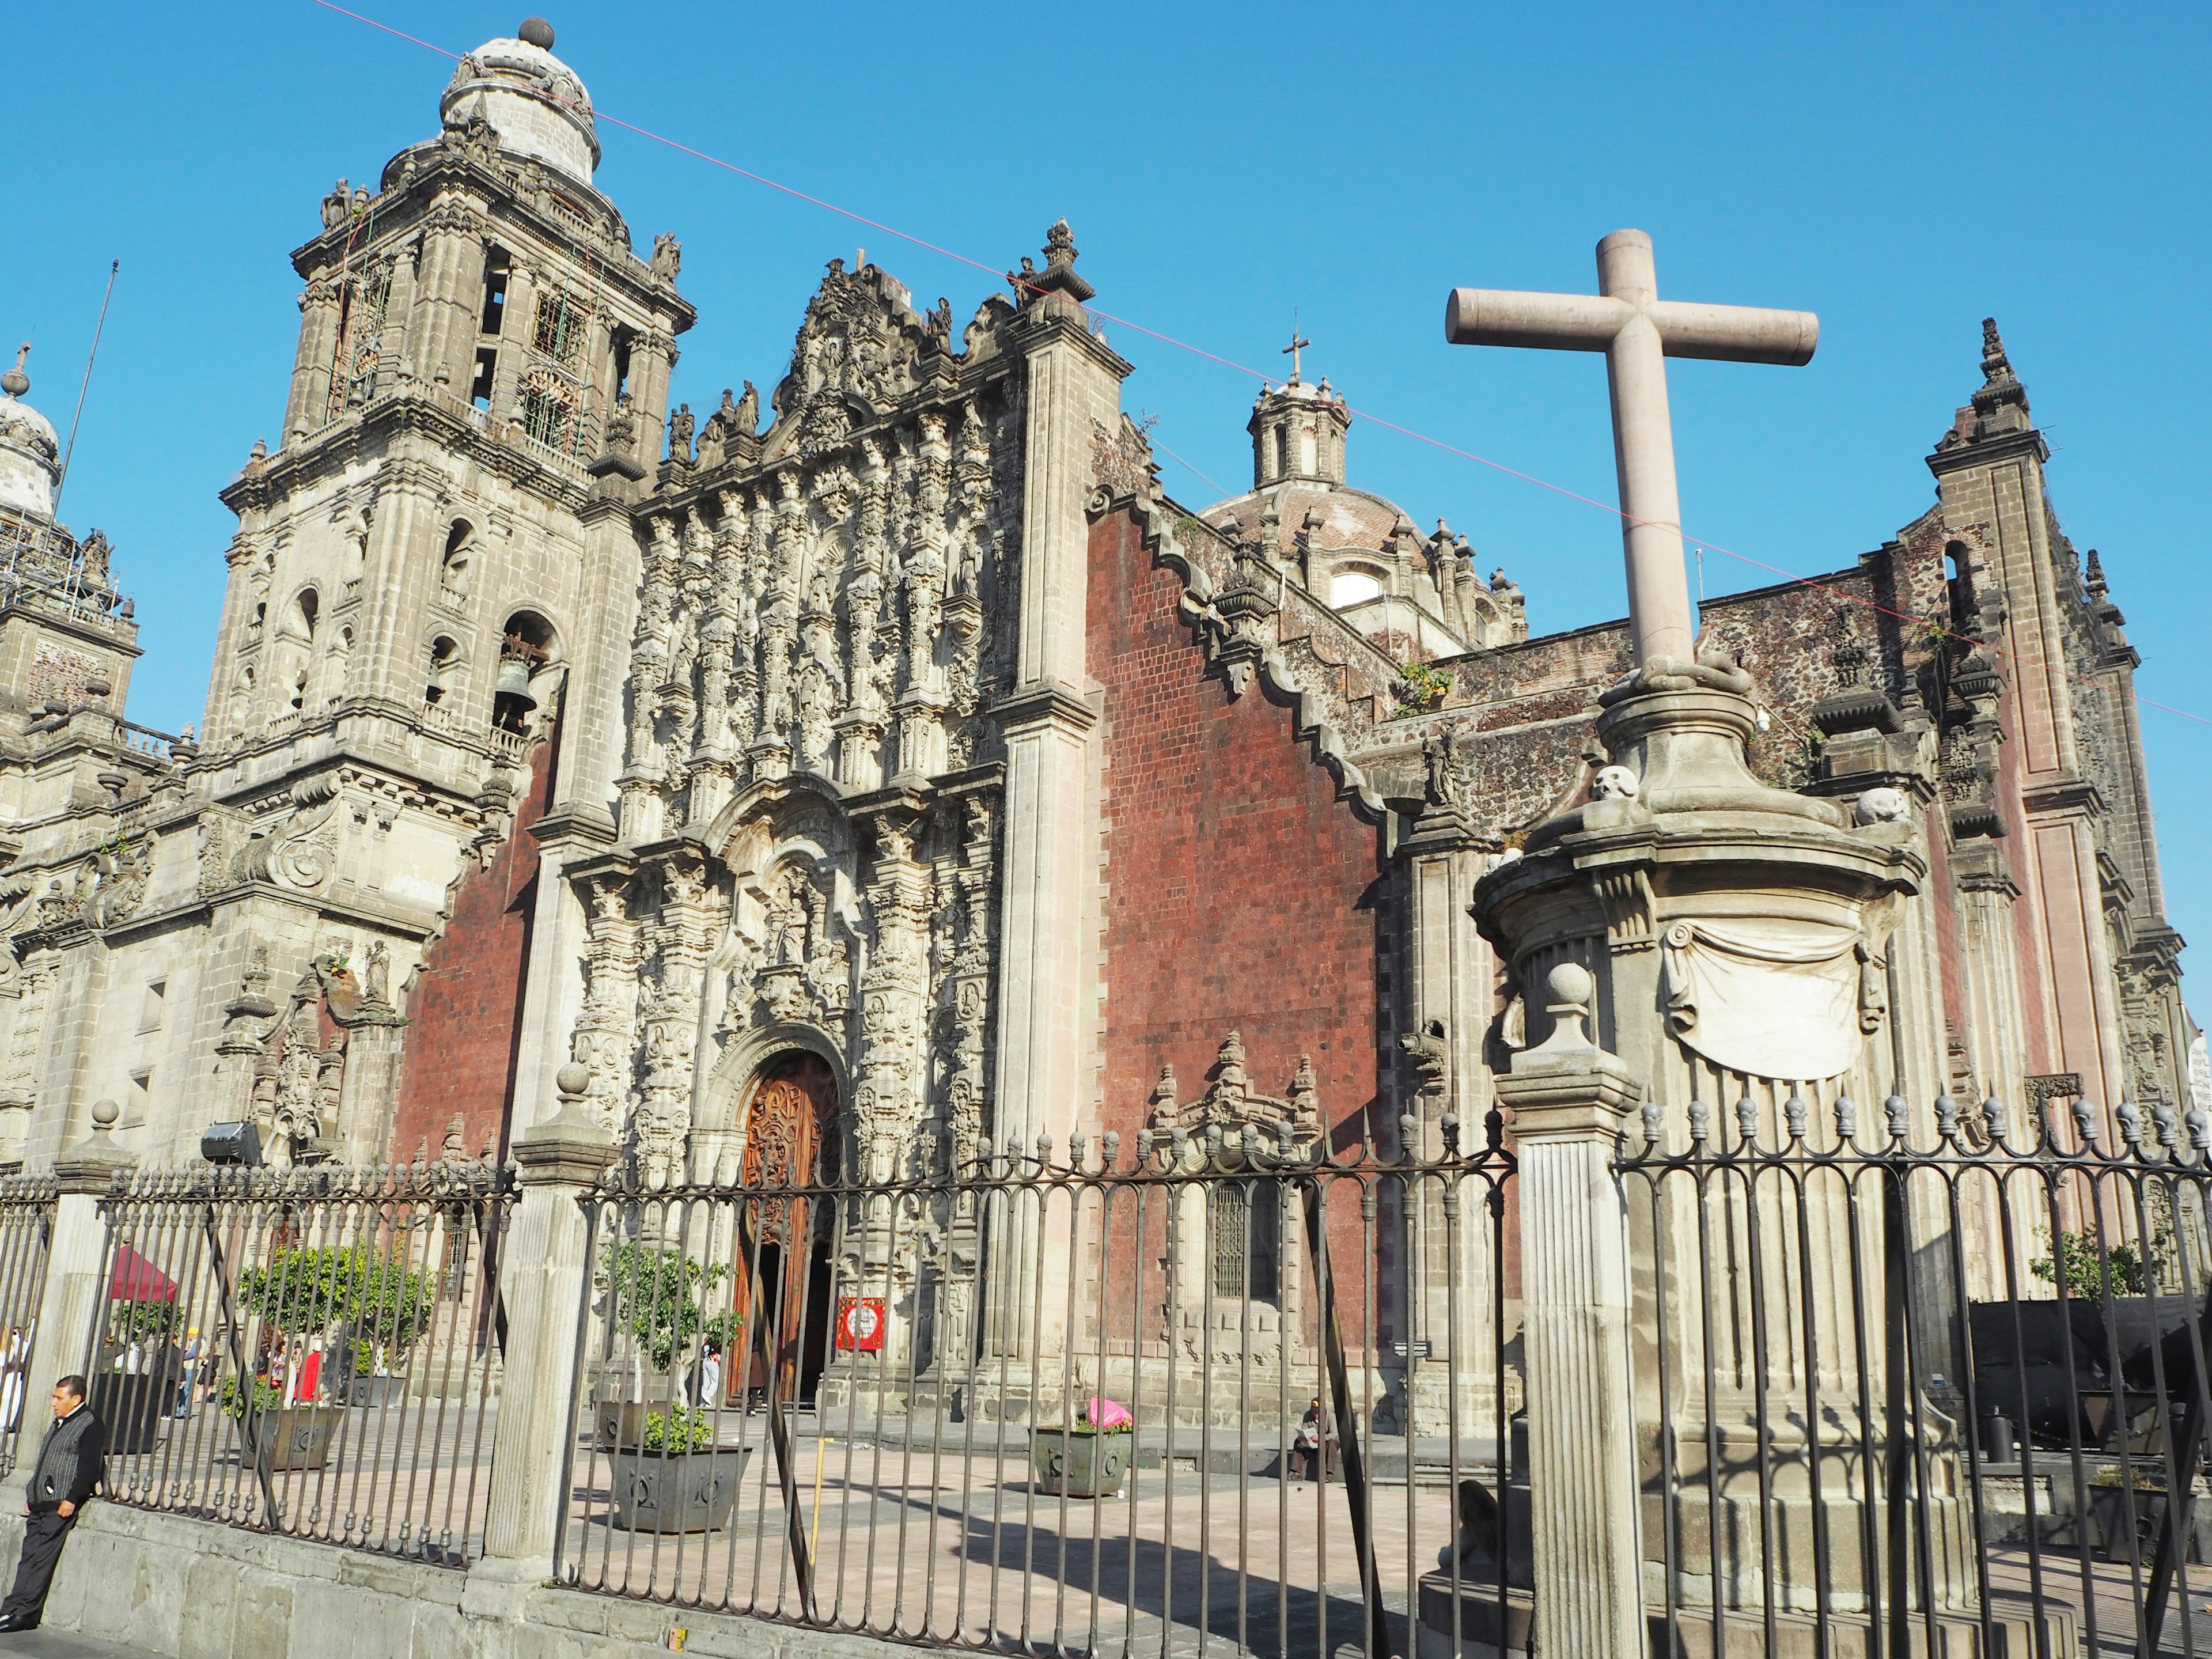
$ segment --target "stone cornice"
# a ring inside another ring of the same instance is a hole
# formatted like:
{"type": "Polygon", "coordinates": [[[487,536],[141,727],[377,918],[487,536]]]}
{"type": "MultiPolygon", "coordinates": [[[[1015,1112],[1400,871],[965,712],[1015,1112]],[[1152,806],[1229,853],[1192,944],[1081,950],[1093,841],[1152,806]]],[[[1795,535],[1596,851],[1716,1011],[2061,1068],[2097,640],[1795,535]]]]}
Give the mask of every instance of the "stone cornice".
{"type": "Polygon", "coordinates": [[[1055,681],[1038,681],[1015,687],[991,706],[989,711],[1008,737],[1047,725],[1079,737],[1087,733],[1099,718],[1087,700],[1068,686],[1055,681]]]}
{"type": "Polygon", "coordinates": [[[428,487],[446,485],[451,475],[387,448],[392,440],[417,434],[447,453],[472,459],[488,472],[571,514],[581,515],[593,489],[583,462],[538,454],[525,441],[512,441],[475,422],[473,406],[418,378],[381,389],[362,410],[289,445],[241,472],[217,494],[234,513],[271,508],[283,500],[364,462],[379,465],[379,483],[414,483],[417,468],[428,487]]]}
{"type": "Polygon", "coordinates": [[[2073,776],[2023,787],[2021,797],[2024,810],[2033,815],[2055,815],[2069,812],[2082,812],[2093,818],[2103,815],[2108,806],[2096,784],[2085,778],[2073,776]]]}
{"type": "Polygon", "coordinates": [[[2047,462],[2051,452],[2039,430],[2032,428],[2020,432],[1998,434],[1978,439],[1949,450],[1930,453],[1924,460],[1932,473],[1940,479],[1951,473],[2031,453],[2039,463],[2047,462]]]}
{"type": "Polygon", "coordinates": [[[1073,301],[1049,294],[1016,313],[1003,326],[1009,348],[1021,357],[1033,356],[1056,343],[1074,344],[1099,367],[1122,380],[1134,372],[1134,366],[1115,352],[1101,336],[1092,331],[1087,313],[1073,301]]]}

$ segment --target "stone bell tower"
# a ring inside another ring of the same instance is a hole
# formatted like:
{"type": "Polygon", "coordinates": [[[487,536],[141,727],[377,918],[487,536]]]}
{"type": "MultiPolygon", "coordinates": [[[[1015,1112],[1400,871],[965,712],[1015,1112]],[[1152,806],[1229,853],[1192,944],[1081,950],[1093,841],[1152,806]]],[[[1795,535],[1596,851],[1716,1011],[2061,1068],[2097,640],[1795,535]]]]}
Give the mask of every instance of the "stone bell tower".
{"type": "Polygon", "coordinates": [[[694,318],[675,291],[678,245],[664,237],[649,262],[634,256],[623,216],[591,181],[599,151],[584,84],[550,50],[550,27],[532,19],[518,38],[493,40],[462,59],[441,101],[443,131],[390,161],[376,192],[341,183],[321,204],[322,231],[295,253],[303,315],[280,447],[257,449],[224,495],[240,519],[207,709],[208,744],[245,766],[320,726],[344,747],[401,755],[472,794],[492,760],[514,757],[566,665],[587,647],[591,629],[635,584],[625,535],[595,529],[656,459],[674,338],[694,318]]]}
{"type": "Polygon", "coordinates": [[[274,989],[374,951],[388,980],[395,1038],[380,1082],[343,1112],[348,1156],[405,1155],[465,1111],[468,1150],[495,1136],[510,1041],[493,1015],[520,994],[451,989],[523,975],[521,943],[500,935],[505,896],[485,910],[466,890],[477,877],[519,888],[536,868],[526,823],[568,804],[607,823],[622,731],[618,706],[580,689],[625,665],[640,568],[627,513],[659,458],[674,341],[696,315],[676,290],[679,245],[665,235],[641,258],[620,211],[592,183],[599,148],[584,83],[552,51],[552,27],[534,18],[462,58],[440,101],[441,131],[391,158],[374,188],[340,182],[320,203],[320,230],[295,253],[302,323],[278,443],[259,442],[222,497],[239,516],[195,781],[211,798],[202,890],[252,890],[213,952],[220,978],[258,963],[274,989]],[[521,865],[492,864],[520,842],[521,865]]]}

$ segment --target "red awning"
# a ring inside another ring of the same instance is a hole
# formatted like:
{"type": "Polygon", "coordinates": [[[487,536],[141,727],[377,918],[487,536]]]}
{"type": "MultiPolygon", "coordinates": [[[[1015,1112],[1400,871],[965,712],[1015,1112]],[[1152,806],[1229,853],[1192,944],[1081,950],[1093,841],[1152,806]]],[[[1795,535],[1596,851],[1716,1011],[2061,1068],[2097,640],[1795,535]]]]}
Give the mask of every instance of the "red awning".
{"type": "Polygon", "coordinates": [[[117,1247],[107,1295],[109,1301],[169,1303],[177,1300],[178,1287],[175,1282],[125,1243],[117,1247]]]}

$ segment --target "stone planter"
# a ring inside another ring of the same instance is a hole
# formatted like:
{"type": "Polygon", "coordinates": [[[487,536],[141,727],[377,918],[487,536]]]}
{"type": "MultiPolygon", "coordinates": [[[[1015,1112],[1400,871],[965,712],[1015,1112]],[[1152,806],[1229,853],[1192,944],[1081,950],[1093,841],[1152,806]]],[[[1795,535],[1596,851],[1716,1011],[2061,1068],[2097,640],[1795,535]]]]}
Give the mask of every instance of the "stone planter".
{"type": "Polygon", "coordinates": [[[1134,1443],[1133,1432],[1103,1433],[1085,1426],[1069,1428],[1039,1428],[1031,1430],[1033,1462],[1039,1490],[1046,1493],[1079,1498],[1110,1497],[1118,1495],[1134,1443]]]}
{"type": "Polygon", "coordinates": [[[753,1448],[715,1449],[672,1455],[633,1450],[618,1451],[612,1459],[612,1525],[622,1529],[665,1534],[696,1533],[721,1529],[730,1519],[753,1448]]]}
{"type": "Polygon", "coordinates": [[[295,1407],[236,1419],[241,1446],[263,1467],[273,1472],[319,1469],[325,1466],[343,1417],[342,1408],[329,1407],[295,1407]]]}
{"type": "Polygon", "coordinates": [[[376,1408],[397,1403],[404,1399],[406,1380],[404,1376],[378,1376],[357,1375],[345,1386],[341,1402],[347,1407],[376,1408]]]}

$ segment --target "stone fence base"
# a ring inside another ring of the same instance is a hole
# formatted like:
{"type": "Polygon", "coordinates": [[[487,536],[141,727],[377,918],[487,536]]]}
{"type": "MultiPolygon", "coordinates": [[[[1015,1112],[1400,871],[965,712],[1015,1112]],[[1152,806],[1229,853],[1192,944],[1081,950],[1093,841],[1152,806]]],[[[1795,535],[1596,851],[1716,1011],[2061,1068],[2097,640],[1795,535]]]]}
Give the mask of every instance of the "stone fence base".
{"type": "MultiPolygon", "coordinates": [[[[801,1653],[829,1659],[911,1659],[911,1647],[732,1616],[701,1613],[501,1578],[497,1562],[466,1573],[94,1501],[69,1540],[46,1612],[46,1626],[175,1659],[637,1659],[667,1651],[671,1627],[686,1628],[685,1650],[720,1659],[786,1659],[801,1653]]],[[[24,1517],[0,1515],[0,1574],[12,1578],[24,1517]]]]}

